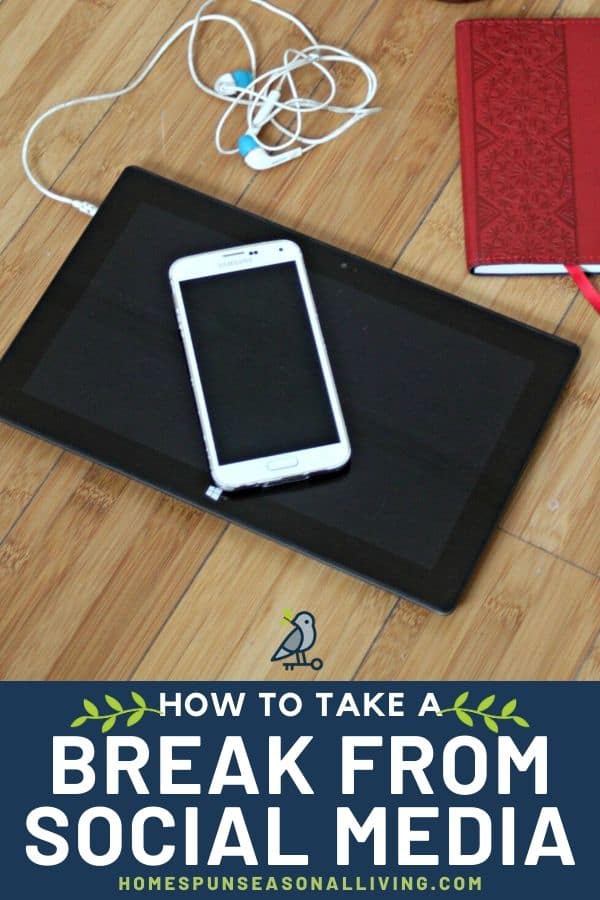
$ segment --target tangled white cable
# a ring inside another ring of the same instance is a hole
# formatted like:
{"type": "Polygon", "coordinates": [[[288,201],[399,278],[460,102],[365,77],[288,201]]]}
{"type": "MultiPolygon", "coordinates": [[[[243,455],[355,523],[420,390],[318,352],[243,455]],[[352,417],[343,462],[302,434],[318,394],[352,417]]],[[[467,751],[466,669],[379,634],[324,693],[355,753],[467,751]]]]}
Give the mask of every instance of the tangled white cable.
{"type": "Polygon", "coordinates": [[[370,105],[378,89],[377,76],[369,65],[343,49],[319,43],[314,35],[296,16],[277,7],[266,0],[247,0],[291,22],[302,32],[309,44],[302,49],[287,48],[281,65],[262,74],[257,74],[256,54],[248,34],[240,23],[228,15],[205,12],[216,0],[207,0],[200,8],[194,18],[184,23],[166,39],[139,74],[126,86],[118,90],[77,98],[55,105],[38,117],[28,130],[22,146],[22,162],[26,175],[34,186],[47,197],[70,205],[92,217],[98,208],[88,201],[70,198],[45,187],[33,173],[29,163],[29,148],[35,131],[41,123],[59,111],[88,103],[114,99],[130,92],[139,86],[175,41],[189,30],[187,54],[188,67],[195,85],[208,95],[227,102],[227,108],[219,120],[215,134],[215,142],[218,152],[224,155],[240,153],[247,165],[256,170],[265,170],[280,165],[338,137],[365,117],[380,110],[370,105]],[[223,22],[235,28],[245,44],[251,67],[247,70],[239,69],[219,77],[214,88],[203,82],[198,74],[194,59],[195,43],[200,25],[210,21],[223,22]],[[337,93],[336,79],[329,66],[336,64],[348,64],[359,69],[366,79],[366,94],[359,104],[347,106],[333,104],[337,93]],[[306,66],[313,66],[328,85],[328,96],[322,101],[299,94],[294,74],[306,66]],[[343,122],[319,137],[310,137],[304,133],[304,119],[307,114],[326,111],[345,117],[343,122]],[[223,127],[238,106],[246,107],[246,132],[240,138],[236,147],[226,148],[222,141],[223,127]],[[282,139],[276,144],[269,144],[260,139],[259,132],[269,122],[275,126],[282,139]],[[293,127],[278,120],[280,114],[292,115],[293,127]],[[287,89],[289,98],[282,100],[282,92],[287,89]]]}

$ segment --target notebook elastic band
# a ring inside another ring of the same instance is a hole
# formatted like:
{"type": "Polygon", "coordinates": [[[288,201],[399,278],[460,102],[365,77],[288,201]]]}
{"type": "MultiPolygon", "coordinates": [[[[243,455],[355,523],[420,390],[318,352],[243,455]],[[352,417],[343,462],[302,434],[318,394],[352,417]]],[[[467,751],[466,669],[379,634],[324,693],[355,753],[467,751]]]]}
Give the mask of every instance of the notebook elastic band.
{"type": "Polygon", "coordinates": [[[600,293],[589,279],[587,275],[581,267],[576,265],[565,265],[568,271],[579,289],[588,301],[595,309],[600,314],[600,293]]]}

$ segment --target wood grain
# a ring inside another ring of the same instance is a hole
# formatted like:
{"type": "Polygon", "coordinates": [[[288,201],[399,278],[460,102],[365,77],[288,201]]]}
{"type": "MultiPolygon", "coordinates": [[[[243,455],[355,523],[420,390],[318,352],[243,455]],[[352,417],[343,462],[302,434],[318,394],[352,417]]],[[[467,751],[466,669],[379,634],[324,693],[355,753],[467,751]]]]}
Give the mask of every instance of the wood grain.
{"type": "Polygon", "coordinates": [[[446,619],[428,614],[416,615],[405,601],[400,601],[386,627],[359,670],[360,678],[463,679],[475,677],[483,679],[568,679],[574,677],[590,648],[590,639],[598,627],[599,584],[596,578],[509,535],[498,534],[482,561],[462,603],[454,614],[446,619]],[[408,625],[411,639],[405,640],[408,625]]]}
{"type": "MultiPolygon", "coordinates": [[[[202,570],[135,674],[139,678],[157,677],[187,679],[199,677],[228,678],[234,665],[237,678],[275,678],[280,674],[270,663],[270,657],[285,635],[282,614],[286,608],[299,611],[308,605],[318,620],[319,650],[338,677],[351,677],[358,660],[367,652],[373,632],[380,627],[395,602],[393,598],[331,568],[310,560],[265,540],[260,540],[232,525],[202,570]]],[[[312,677],[315,673],[308,669],[303,676],[312,677]]]]}
{"type": "MultiPolygon", "coordinates": [[[[7,56],[3,67],[0,56],[0,119],[10,124],[3,148],[3,184],[0,246],[4,246],[41,201],[40,196],[23,177],[20,158],[20,145],[26,129],[40,113],[58,102],[113,87],[119,87],[131,79],[183,7],[183,0],[136,0],[91,2],[52,0],[46,4],[33,3],[3,43],[7,56]]],[[[52,184],[106,112],[106,104],[92,104],[70,113],[59,113],[41,126],[37,133],[31,156],[36,170],[47,184],[52,184]]],[[[85,192],[95,181],[97,160],[76,190],[85,192]]],[[[0,11],[0,20],[12,15],[21,2],[6,2],[0,11]]]]}
{"type": "Polygon", "coordinates": [[[600,478],[600,455],[598,449],[598,428],[600,377],[600,319],[591,307],[577,298],[557,331],[560,335],[576,342],[582,349],[581,360],[567,387],[563,401],[539,445],[526,479],[518,492],[504,521],[504,526],[513,533],[597,574],[600,569],[600,538],[597,527],[597,489],[600,478]]]}
{"type": "MultiPolygon", "coordinates": [[[[570,0],[492,0],[464,6],[423,0],[281,0],[326,40],[347,45],[374,65],[380,77],[382,114],[361,124],[353,134],[270,173],[253,174],[235,158],[219,158],[212,140],[220,106],[199,94],[187,75],[184,42],[173,48],[138,91],[116,102],[60,115],[40,129],[33,155],[37,171],[60,191],[100,201],[125,165],[138,164],[577,342],[584,348],[581,362],[456,613],[447,620],[264,539],[192,509],[4,425],[0,426],[0,678],[273,678],[289,677],[269,659],[285,633],[282,611],[309,608],[317,618],[321,672],[305,671],[305,678],[599,679],[600,675],[600,540],[597,534],[599,321],[566,278],[479,279],[467,274],[464,259],[453,38],[455,22],[465,16],[595,14],[595,3],[570,0]]],[[[3,120],[0,243],[0,353],[6,349],[85,227],[85,217],[37,195],[20,169],[20,142],[30,121],[52,103],[95,90],[118,87],[134,76],[168,32],[195,13],[199,0],[47,0],[6,0],[0,6],[0,113],[3,120]]],[[[257,39],[259,58],[274,63],[285,47],[299,40],[293,28],[240,0],[222,0],[219,8],[239,16],[257,39]]],[[[207,81],[245,61],[237,37],[213,23],[201,34],[196,59],[207,81]]],[[[360,87],[356,76],[340,72],[344,94],[351,98],[360,87]]]]}
{"type": "Polygon", "coordinates": [[[30,502],[60,456],[60,450],[44,442],[35,439],[24,433],[0,423],[0,536],[4,539],[12,526],[30,502]]]}

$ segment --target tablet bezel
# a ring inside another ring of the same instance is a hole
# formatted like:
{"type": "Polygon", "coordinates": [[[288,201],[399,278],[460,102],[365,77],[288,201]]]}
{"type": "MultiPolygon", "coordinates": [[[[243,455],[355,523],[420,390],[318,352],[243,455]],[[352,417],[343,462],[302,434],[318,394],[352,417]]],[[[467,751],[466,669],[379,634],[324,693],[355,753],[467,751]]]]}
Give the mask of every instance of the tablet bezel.
{"type": "Polygon", "coordinates": [[[481,552],[580,353],[576,345],[414,280],[226,203],[136,167],[125,169],[0,363],[0,417],[10,423],[204,509],[441,613],[452,611],[481,552]],[[140,203],[150,204],[193,221],[207,220],[236,244],[285,238],[300,242],[309,272],[314,268],[341,283],[363,288],[380,300],[408,309],[530,360],[535,368],[434,568],[429,571],[350,535],[276,504],[278,491],[300,489],[292,487],[273,489],[216,504],[204,495],[210,479],[200,480],[198,470],[23,393],[21,389],[140,203]],[[403,293],[401,287],[408,282],[420,290],[403,293]]]}

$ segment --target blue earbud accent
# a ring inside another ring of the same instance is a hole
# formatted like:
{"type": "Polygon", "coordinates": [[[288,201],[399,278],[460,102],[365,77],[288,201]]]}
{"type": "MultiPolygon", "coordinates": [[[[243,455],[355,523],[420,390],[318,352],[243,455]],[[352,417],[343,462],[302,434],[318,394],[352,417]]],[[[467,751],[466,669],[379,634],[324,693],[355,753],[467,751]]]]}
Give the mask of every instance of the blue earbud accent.
{"type": "Polygon", "coordinates": [[[254,79],[254,77],[249,70],[234,70],[232,73],[236,86],[240,88],[247,88],[254,79]]]}
{"type": "Polygon", "coordinates": [[[242,157],[247,156],[251,151],[259,146],[257,142],[254,137],[249,134],[244,134],[239,138],[238,143],[238,149],[242,157]]]}

